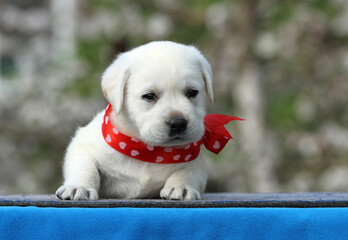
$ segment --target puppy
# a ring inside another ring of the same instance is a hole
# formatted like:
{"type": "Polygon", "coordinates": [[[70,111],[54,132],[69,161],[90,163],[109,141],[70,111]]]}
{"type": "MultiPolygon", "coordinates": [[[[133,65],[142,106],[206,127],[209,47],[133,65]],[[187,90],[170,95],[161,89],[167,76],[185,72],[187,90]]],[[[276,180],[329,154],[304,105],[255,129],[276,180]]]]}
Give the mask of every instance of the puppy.
{"type": "MultiPolygon", "coordinates": [[[[110,104],[110,114],[105,117],[105,111],[100,112],[87,126],[78,129],[67,150],[63,165],[64,183],[56,192],[57,197],[64,200],[95,200],[99,198],[151,198],[158,197],[174,200],[199,200],[207,182],[207,166],[201,155],[190,161],[191,154],[186,155],[182,162],[165,164],[159,162],[167,160],[159,156],[153,162],[149,160],[144,161],[131,157],[140,155],[138,151],[133,150],[127,155],[110,146],[110,134],[103,136],[102,124],[112,124],[114,133],[121,133],[142,144],[151,151],[155,148],[163,148],[168,152],[196,146],[205,133],[204,118],[206,114],[205,107],[206,99],[213,102],[212,73],[210,65],[200,52],[194,47],[167,41],[149,43],[122,54],[107,68],[102,77],[102,88],[104,95],[110,104]]],[[[118,146],[126,149],[126,144],[122,142],[118,146]]],[[[173,156],[174,160],[180,155],[173,156]]]]}

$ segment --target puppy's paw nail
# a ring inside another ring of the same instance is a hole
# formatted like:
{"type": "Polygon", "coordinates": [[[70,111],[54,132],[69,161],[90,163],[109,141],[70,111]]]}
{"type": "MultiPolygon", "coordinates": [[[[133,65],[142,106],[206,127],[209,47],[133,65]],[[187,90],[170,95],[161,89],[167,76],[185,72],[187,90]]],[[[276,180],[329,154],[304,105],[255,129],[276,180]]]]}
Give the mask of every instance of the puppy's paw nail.
{"type": "Polygon", "coordinates": [[[69,186],[61,186],[56,192],[56,196],[61,199],[64,200],[97,200],[98,198],[98,194],[96,190],[91,188],[86,189],[86,188],[81,187],[69,186]]]}
{"type": "Polygon", "coordinates": [[[185,195],[184,200],[190,201],[195,200],[201,200],[201,196],[199,192],[198,190],[197,192],[197,190],[190,187],[189,186],[186,190],[186,194],[185,195]]]}
{"type": "Polygon", "coordinates": [[[164,187],[160,193],[161,198],[165,199],[174,200],[182,200],[189,201],[196,200],[200,200],[201,198],[199,191],[191,187],[187,186],[181,186],[176,187],[164,187]]]}
{"type": "Polygon", "coordinates": [[[163,199],[169,199],[170,195],[174,189],[175,188],[170,187],[166,187],[162,189],[160,193],[160,197],[163,199]]]}
{"type": "Polygon", "coordinates": [[[60,186],[62,187],[59,187],[55,193],[55,196],[60,199],[62,199],[62,195],[65,190],[65,186],[60,186]]]}

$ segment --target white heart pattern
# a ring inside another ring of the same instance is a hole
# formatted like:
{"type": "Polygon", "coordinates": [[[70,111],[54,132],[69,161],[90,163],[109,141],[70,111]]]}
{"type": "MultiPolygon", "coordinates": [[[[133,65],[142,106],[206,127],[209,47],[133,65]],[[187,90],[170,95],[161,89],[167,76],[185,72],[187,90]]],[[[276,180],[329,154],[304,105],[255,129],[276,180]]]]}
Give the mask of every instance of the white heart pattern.
{"type": "Polygon", "coordinates": [[[112,129],[112,130],[116,135],[119,134],[119,131],[115,128],[112,129]]]}
{"type": "Polygon", "coordinates": [[[121,143],[120,141],[119,146],[121,149],[125,149],[126,147],[126,143],[122,142],[121,143]]]}
{"type": "Polygon", "coordinates": [[[173,155],[173,160],[177,161],[177,159],[178,161],[181,155],[175,155],[174,157],[173,155]]]}
{"type": "Polygon", "coordinates": [[[108,124],[109,118],[107,115],[105,118],[105,124],[107,125],[108,124]]]}
{"type": "Polygon", "coordinates": [[[157,162],[161,162],[165,159],[163,157],[159,156],[157,156],[156,161],[157,162]]]}
{"type": "Polygon", "coordinates": [[[167,147],[163,150],[166,152],[172,152],[173,148],[169,147],[167,147]]]}
{"type": "Polygon", "coordinates": [[[154,146],[150,145],[147,145],[147,149],[151,151],[155,150],[154,149],[154,146]]]}
{"type": "Polygon", "coordinates": [[[190,148],[190,144],[188,144],[185,148],[185,150],[189,149],[190,148]]]}
{"type": "Polygon", "coordinates": [[[135,150],[132,150],[131,152],[131,156],[135,157],[135,156],[139,155],[139,152],[135,150]]]}
{"type": "Polygon", "coordinates": [[[188,161],[191,157],[193,155],[189,154],[187,156],[186,154],[185,161],[188,161]]]}
{"type": "Polygon", "coordinates": [[[140,140],[136,138],[132,137],[131,140],[135,142],[139,142],[140,140]]]}
{"type": "Polygon", "coordinates": [[[214,149],[220,149],[220,142],[216,140],[213,146],[214,149]]]}
{"type": "Polygon", "coordinates": [[[109,144],[111,142],[111,138],[109,134],[108,134],[106,138],[106,140],[109,144]]]}

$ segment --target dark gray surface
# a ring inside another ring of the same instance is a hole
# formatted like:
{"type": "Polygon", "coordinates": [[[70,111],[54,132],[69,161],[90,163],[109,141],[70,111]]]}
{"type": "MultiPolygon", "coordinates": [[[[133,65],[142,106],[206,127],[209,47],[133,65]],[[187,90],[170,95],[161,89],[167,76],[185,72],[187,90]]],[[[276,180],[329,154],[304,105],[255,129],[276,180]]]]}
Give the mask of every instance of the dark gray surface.
{"type": "Polygon", "coordinates": [[[27,206],[50,207],[74,207],[97,208],[127,207],[148,208],[158,207],[159,208],[197,208],[220,207],[293,207],[297,208],[310,207],[348,207],[348,193],[219,193],[215,194],[203,194],[202,200],[196,201],[173,201],[158,199],[103,199],[95,201],[75,201],[59,200],[53,195],[0,195],[0,206],[27,206]]]}

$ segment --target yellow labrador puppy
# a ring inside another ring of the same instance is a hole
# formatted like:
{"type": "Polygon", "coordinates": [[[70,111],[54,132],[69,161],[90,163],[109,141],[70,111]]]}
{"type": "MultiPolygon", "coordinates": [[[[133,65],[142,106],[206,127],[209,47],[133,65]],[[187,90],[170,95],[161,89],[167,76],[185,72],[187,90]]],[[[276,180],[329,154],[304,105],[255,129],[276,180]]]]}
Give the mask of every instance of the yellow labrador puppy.
{"type": "MultiPolygon", "coordinates": [[[[213,102],[212,73],[210,65],[200,52],[194,47],[167,41],[158,41],[149,43],[122,54],[107,68],[102,77],[102,90],[110,104],[107,110],[101,112],[86,126],[78,129],[67,150],[63,166],[64,178],[64,184],[56,192],[57,198],[69,200],[96,200],[100,197],[105,198],[142,198],[161,197],[165,199],[186,200],[199,200],[206,185],[207,177],[206,163],[199,153],[202,138],[205,132],[204,119],[206,114],[205,107],[206,98],[213,102]]],[[[214,147],[221,147],[216,142],[214,147]]]]}

